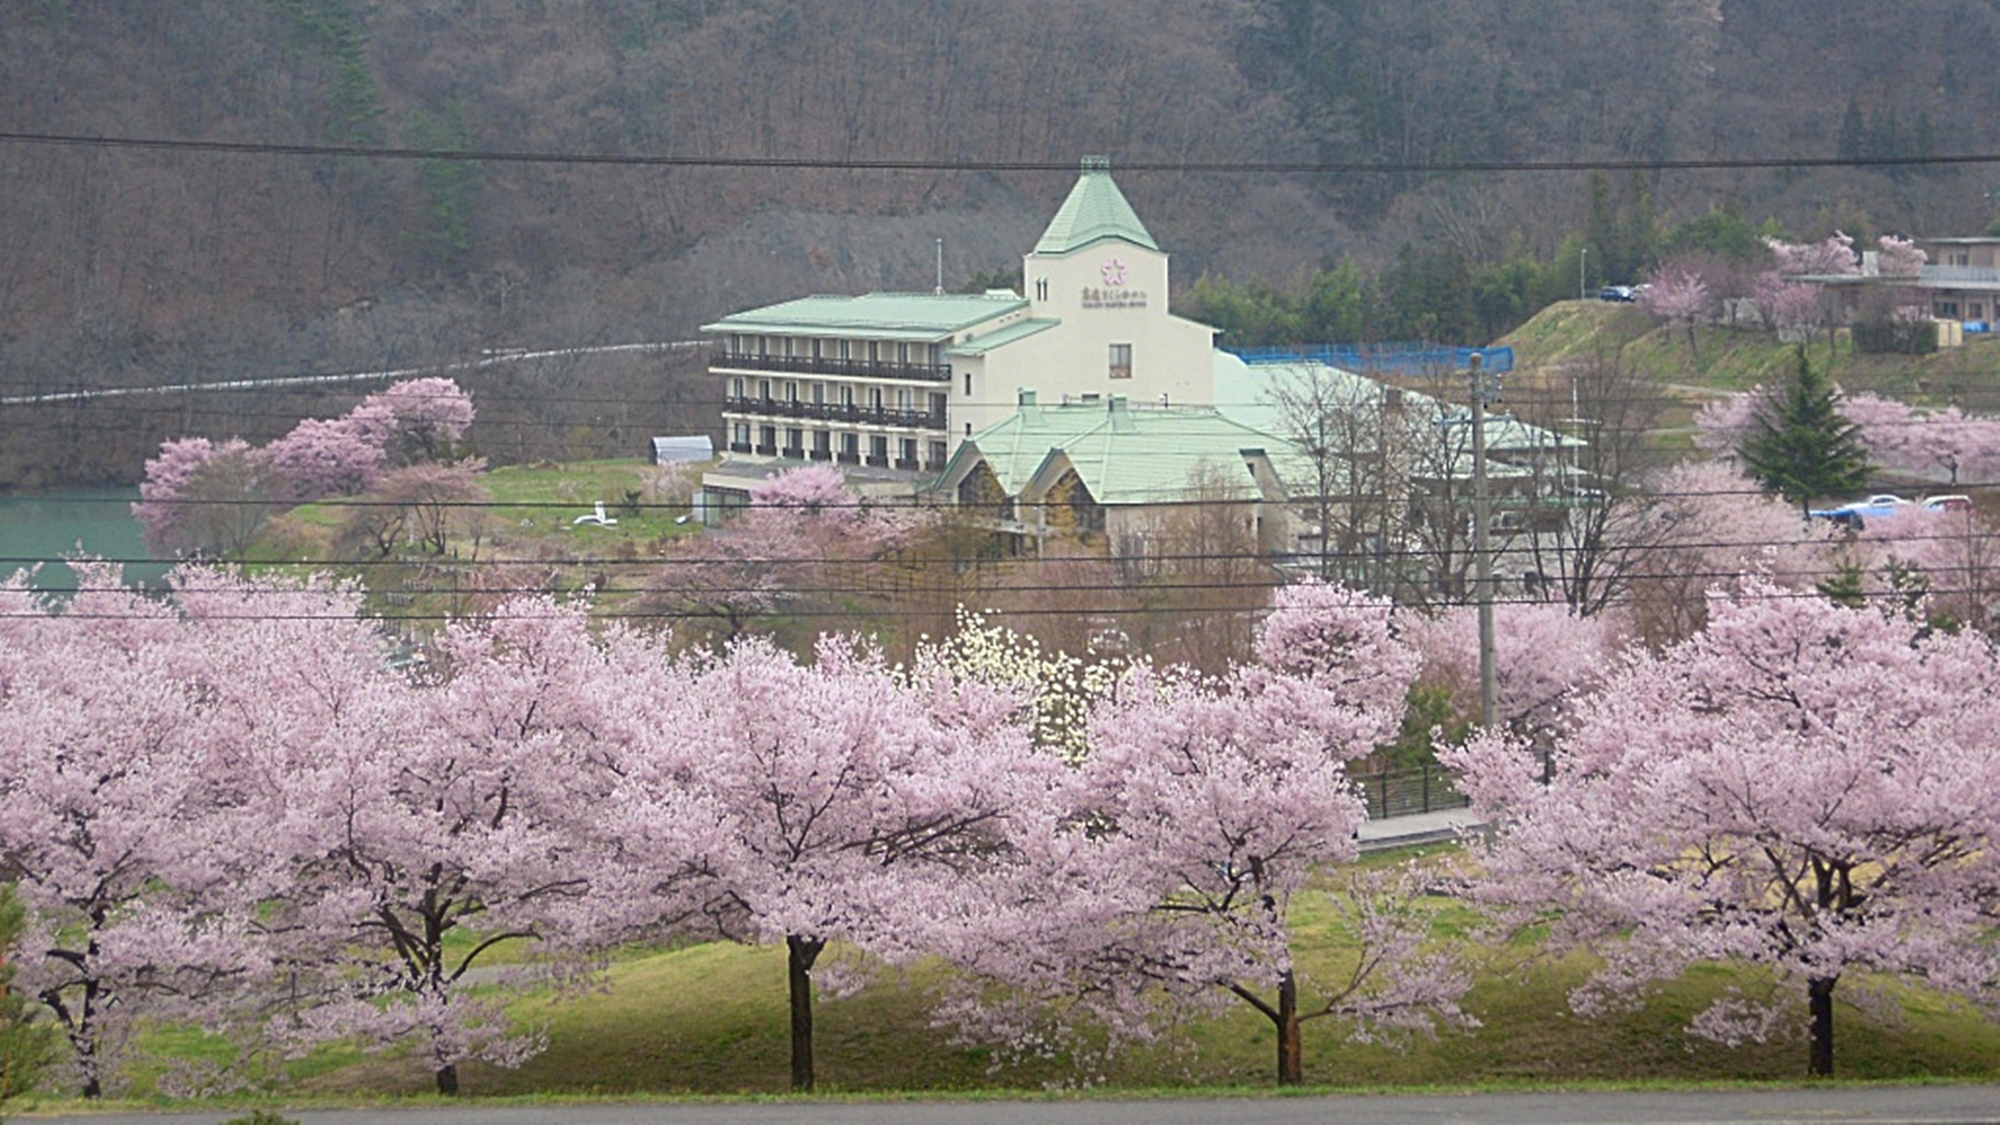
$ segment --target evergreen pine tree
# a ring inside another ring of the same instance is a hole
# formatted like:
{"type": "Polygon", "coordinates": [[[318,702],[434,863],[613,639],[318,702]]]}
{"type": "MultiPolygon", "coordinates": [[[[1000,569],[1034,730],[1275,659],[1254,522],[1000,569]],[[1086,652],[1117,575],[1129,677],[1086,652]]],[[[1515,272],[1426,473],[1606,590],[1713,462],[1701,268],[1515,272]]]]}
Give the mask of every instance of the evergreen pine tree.
{"type": "Polygon", "coordinates": [[[1766,398],[1756,413],[1754,430],[1738,451],[1749,474],[1769,489],[1800,505],[1815,497],[1862,490],[1867,486],[1873,469],[1858,438],[1858,428],[1839,413],[1836,391],[1823,372],[1812,366],[1803,348],[1798,348],[1795,375],[1782,390],[1766,398]]]}

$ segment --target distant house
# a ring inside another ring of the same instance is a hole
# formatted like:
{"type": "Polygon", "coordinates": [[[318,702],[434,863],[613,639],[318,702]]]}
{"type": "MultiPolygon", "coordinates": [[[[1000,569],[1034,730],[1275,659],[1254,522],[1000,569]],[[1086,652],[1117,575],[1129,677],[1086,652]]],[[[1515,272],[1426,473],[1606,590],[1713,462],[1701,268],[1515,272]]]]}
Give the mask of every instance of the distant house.
{"type": "Polygon", "coordinates": [[[657,436],[652,439],[653,462],[657,464],[706,462],[714,458],[713,440],[707,435],[657,436]]]}
{"type": "Polygon", "coordinates": [[[2000,318],[2000,236],[1916,239],[1917,244],[1929,257],[1914,283],[1927,290],[1933,315],[1940,320],[1961,322],[1971,331],[1983,331],[2000,318]]]}
{"type": "Polygon", "coordinates": [[[1875,252],[1862,253],[1859,272],[1846,274],[1802,275],[1792,279],[1816,285],[1839,300],[1844,316],[1851,315],[1869,292],[1910,290],[1933,318],[1947,326],[1939,332],[1939,343],[1948,345],[1958,340],[1961,333],[1987,333],[2000,317],[2000,236],[1915,238],[1911,241],[1926,254],[1926,261],[1914,275],[1882,273],[1875,252]]]}

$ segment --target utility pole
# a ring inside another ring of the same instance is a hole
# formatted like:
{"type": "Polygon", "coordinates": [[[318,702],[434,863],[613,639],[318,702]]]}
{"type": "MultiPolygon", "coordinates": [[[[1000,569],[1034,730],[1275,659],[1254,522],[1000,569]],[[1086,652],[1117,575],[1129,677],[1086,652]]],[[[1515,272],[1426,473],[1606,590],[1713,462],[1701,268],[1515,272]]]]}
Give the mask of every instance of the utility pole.
{"type": "Polygon", "coordinates": [[[1497,397],[1497,379],[1490,379],[1482,373],[1482,356],[1475,353],[1469,359],[1472,439],[1473,451],[1475,591],[1479,642],[1481,723],[1489,731],[1497,725],[1497,694],[1493,572],[1490,548],[1490,505],[1486,467],[1484,424],[1486,402],[1497,397]]]}
{"type": "Polygon", "coordinates": [[[1579,263],[1579,300],[1587,300],[1586,275],[1586,268],[1588,249],[1586,245],[1580,248],[1579,263]]]}

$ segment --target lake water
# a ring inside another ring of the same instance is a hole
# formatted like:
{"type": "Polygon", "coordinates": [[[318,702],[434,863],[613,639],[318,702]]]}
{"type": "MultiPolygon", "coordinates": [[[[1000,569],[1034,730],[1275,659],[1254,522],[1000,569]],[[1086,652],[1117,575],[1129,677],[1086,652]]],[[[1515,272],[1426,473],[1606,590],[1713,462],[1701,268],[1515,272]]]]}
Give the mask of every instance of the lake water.
{"type": "Polygon", "coordinates": [[[51,591],[74,591],[76,575],[62,562],[65,556],[81,553],[123,563],[128,581],[156,585],[169,567],[148,557],[130,507],[138,498],[137,489],[102,489],[47,492],[24,495],[0,494],[0,576],[41,564],[33,585],[51,591]]]}

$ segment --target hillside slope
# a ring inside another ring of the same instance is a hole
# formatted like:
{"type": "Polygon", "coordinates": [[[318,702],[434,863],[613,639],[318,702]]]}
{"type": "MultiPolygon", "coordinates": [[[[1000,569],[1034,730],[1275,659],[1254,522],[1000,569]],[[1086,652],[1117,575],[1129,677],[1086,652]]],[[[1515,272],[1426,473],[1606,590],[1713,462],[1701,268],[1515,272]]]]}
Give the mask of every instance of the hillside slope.
{"type": "MultiPolygon", "coordinates": [[[[36,0],[0,23],[0,382],[12,391],[392,366],[469,357],[493,345],[556,346],[677,337],[729,310],[804,293],[931,288],[942,239],[946,286],[1017,262],[1067,188],[1080,154],[1111,153],[1122,185],[1189,285],[1205,271],[1285,286],[1326,258],[1384,265],[1406,244],[1449,246],[1476,263],[1519,249],[1544,255],[1592,221],[1593,187],[1586,172],[1426,173],[1432,162],[1641,162],[2000,150],[2000,123],[1964,108],[2000,101],[2000,73],[1986,63],[2000,11],[1980,0],[1861,6],[1842,0],[1664,0],[1643,4],[1240,0],[975,3],[971,0],[603,0],[597,3],[316,0],[36,0]],[[588,155],[592,162],[415,160],[197,151],[35,141],[51,135],[588,155]],[[913,161],[922,169],[841,168],[844,162],[913,161]],[[1292,170],[1240,174],[1247,163],[1292,170]]],[[[1724,205],[1801,233],[1982,230],[1992,216],[1981,172],[1899,167],[1722,169],[1607,175],[1597,199],[1662,225],[1724,205]]]]}

